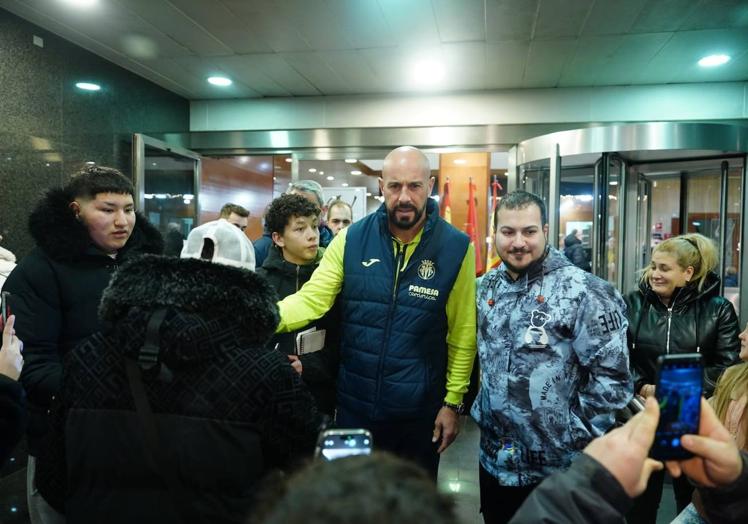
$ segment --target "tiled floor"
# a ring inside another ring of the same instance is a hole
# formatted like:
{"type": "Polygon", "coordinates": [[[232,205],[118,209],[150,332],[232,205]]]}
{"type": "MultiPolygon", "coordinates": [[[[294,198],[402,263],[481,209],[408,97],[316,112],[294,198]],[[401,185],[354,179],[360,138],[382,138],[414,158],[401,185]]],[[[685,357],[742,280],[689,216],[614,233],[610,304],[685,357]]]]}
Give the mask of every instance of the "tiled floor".
{"type": "MultiPolygon", "coordinates": [[[[460,524],[482,524],[483,521],[479,512],[478,456],[479,442],[479,429],[473,420],[468,417],[462,417],[461,431],[453,445],[448,448],[441,457],[438,480],[439,489],[444,492],[451,493],[455,496],[457,513],[460,524]]],[[[667,524],[675,517],[675,503],[671,484],[666,480],[657,520],[657,524],[667,524]]]]}

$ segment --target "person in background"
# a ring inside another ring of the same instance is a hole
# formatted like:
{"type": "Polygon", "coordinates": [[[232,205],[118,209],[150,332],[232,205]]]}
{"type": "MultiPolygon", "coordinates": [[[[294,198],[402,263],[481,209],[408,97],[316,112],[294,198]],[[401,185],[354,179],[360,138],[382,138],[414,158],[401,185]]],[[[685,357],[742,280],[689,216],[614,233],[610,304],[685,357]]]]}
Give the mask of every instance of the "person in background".
{"type": "Polygon", "coordinates": [[[493,218],[496,233],[495,247],[503,263],[483,277],[476,298],[478,313],[478,352],[481,372],[480,389],[471,412],[481,430],[479,465],[481,511],[486,524],[508,522],[522,502],[545,478],[558,471],[567,469],[586,444],[609,429],[614,421],[614,411],[623,408],[632,397],[626,338],[626,324],[623,299],[609,283],[575,266],[547,241],[548,225],[544,202],[535,194],[517,190],[502,197],[493,218]]]}
{"type": "Polygon", "coordinates": [[[263,235],[253,241],[253,246],[255,253],[256,267],[262,267],[262,266],[270,248],[273,244],[272,237],[272,233],[268,230],[265,216],[267,212],[267,207],[263,216],[263,235]]]}
{"type": "Polygon", "coordinates": [[[15,316],[10,314],[4,326],[0,318],[0,328],[2,328],[2,347],[0,347],[0,468],[3,467],[8,457],[24,433],[27,416],[26,409],[26,398],[22,386],[17,382],[23,366],[23,343],[15,334],[14,326],[15,316]]]}
{"type": "Polygon", "coordinates": [[[66,507],[68,520],[77,523],[130,523],[243,522],[253,506],[255,493],[267,474],[276,468],[286,470],[312,455],[321,419],[308,390],[282,354],[267,346],[278,322],[277,296],[267,281],[252,272],[251,243],[239,229],[222,219],[204,224],[190,231],[181,259],[149,255],[126,262],[112,279],[101,300],[100,315],[106,328],[75,348],[65,361],[62,409],[56,418],[58,450],[56,468],[67,470],[66,507]]]}
{"type": "MultiPolygon", "coordinates": [[[[268,279],[281,299],[298,291],[309,279],[321,260],[324,250],[318,247],[318,225],[319,207],[299,195],[284,195],[273,200],[266,214],[266,224],[272,235],[274,243],[262,267],[257,269],[258,274],[268,279]]],[[[315,398],[319,410],[330,417],[335,415],[335,383],[338,369],[339,337],[339,313],[335,306],[325,316],[301,330],[276,335],[269,344],[288,356],[315,398]],[[297,356],[301,343],[296,338],[306,336],[311,328],[316,332],[317,351],[297,356]]]]}
{"type": "MultiPolygon", "coordinates": [[[[629,324],[628,342],[635,392],[645,398],[655,395],[657,359],[662,354],[701,353],[704,365],[704,395],[711,396],[718,378],[724,369],[736,362],[739,348],[739,328],[737,316],[731,303],[719,295],[719,278],[714,272],[718,261],[716,249],[711,240],[699,234],[689,234],[665,239],[654,248],[649,266],[642,273],[638,289],[625,296],[629,324]]],[[[646,491],[636,502],[626,519],[632,524],[655,523],[661,496],[665,472],[654,474],[646,491]]],[[[673,485],[677,509],[680,513],[690,502],[693,489],[685,479],[675,479],[673,485]]]]}
{"type": "Polygon", "coordinates": [[[352,224],[352,209],[349,203],[339,199],[329,203],[327,214],[327,224],[334,236],[338,234],[340,230],[352,224]]]}
{"type": "Polygon", "coordinates": [[[564,242],[564,255],[576,266],[585,271],[590,272],[591,268],[590,262],[585,249],[582,243],[580,231],[573,229],[570,234],[565,237],[564,242]]]}
{"type": "Polygon", "coordinates": [[[417,148],[406,146],[391,151],[385,158],[379,185],[385,201],[378,210],[339,232],[327,249],[318,268],[300,291],[284,298],[279,304],[281,319],[278,332],[294,331],[323,316],[339,299],[342,314],[340,371],[338,375],[336,424],[343,427],[362,427],[370,430],[379,448],[419,463],[436,480],[440,454],[454,441],[459,430],[459,414],[465,410],[461,400],[467,390],[475,352],[475,251],[467,236],[440,218],[436,202],[429,198],[434,182],[427,157],[417,148]]]}
{"type": "Polygon", "coordinates": [[[11,293],[10,306],[16,317],[15,330],[25,344],[25,364],[19,380],[27,393],[30,415],[27,434],[30,455],[27,469],[29,510],[32,523],[60,522],[63,500],[50,501],[54,506],[47,504],[45,492],[59,492],[54,486],[62,479],[35,475],[48,447],[48,413],[60,393],[62,374],[62,360],[71,350],[87,337],[100,329],[97,311],[101,295],[116,268],[135,254],[162,252],[163,246],[161,235],[145,218],[135,212],[133,187],[131,182],[115,169],[92,165],[77,173],[64,187],[52,189],[39,201],[29,217],[29,229],[37,245],[15,268],[3,286],[3,290],[11,293]]]}
{"type": "Polygon", "coordinates": [[[179,224],[175,222],[170,222],[167,226],[167,231],[164,237],[165,245],[163,255],[178,257],[183,249],[184,239],[181,232],[181,228],[179,224]]]}
{"type": "Polygon", "coordinates": [[[309,200],[320,208],[319,223],[319,243],[320,247],[326,248],[329,244],[334,236],[330,228],[323,222],[327,212],[327,207],[325,203],[322,186],[317,182],[313,180],[299,180],[290,184],[286,194],[297,194],[309,200]]]}
{"type": "Polygon", "coordinates": [[[248,219],[250,215],[249,211],[245,208],[239,205],[231,203],[226,203],[220,210],[219,218],[225,219],[231,224],[237,226],[241,231],[245,231],[248,225],[248,219]]]}

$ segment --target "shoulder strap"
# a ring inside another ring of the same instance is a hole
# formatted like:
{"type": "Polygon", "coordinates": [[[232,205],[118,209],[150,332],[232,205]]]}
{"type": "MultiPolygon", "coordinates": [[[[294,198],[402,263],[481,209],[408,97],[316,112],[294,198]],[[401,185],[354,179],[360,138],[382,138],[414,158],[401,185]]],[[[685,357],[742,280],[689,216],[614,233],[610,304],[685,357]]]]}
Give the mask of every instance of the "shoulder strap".
{"type": "Polygon", "coordinates": [[[156,420],[151,408],[143,380],[143,373],[147,373],[158,365],[159,348],[158,341],[160,327],[166,315],[167,310],[162,308],[152,314],[147,327],[146,338],[138,359],[140,364],[129,358],[125,357],[125,367],[130,388],[143,435],[145,446],[144,450],[146,459],[153,470],[157,472],[168,489],[171,501],[182,522],[195,522],[201,519],[193,512],[188,510],[189,502],[185,496],[180,482],[173,467],[166,463],[165,459],[164,448],[160,441],[156,420]]]}

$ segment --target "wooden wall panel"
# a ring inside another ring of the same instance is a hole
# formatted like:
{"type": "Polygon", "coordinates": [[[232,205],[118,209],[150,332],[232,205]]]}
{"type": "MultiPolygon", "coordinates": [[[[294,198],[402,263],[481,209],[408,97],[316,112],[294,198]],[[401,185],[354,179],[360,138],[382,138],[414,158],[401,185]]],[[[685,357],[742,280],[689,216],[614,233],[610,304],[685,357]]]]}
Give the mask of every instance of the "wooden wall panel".
{"type": "Polygon", "coordinates": [[[273,197],[273,156],[267,156],[245,156],[226,158],[204,158],[202,164],[201,185],[199,194],[201,211],[199,219],[200,224],[218,218],[221,208],[225,203],[230,202],[241,205],[250,211],[249,223],[245,233],[253,241],[262,235],[262,217],[265,209],[273,197]]]}
{"type": "Polygon", "coordinates": [[[452,225],[461,230],[466,231],[469,187],[469,181],[471,177],[476,187],[475,193],[478,219],[478,239],[484,266],[486,257],[487,215],[488,189],[490,185],[489,173],[490,169],[490,153],[449,153],[440,155],[439,186],[439,194],[443,195],[443,186],[448,177],[450,181],[450,190],[452,225]],[[461,162],[455,164],[455,159],[461,162]]]}

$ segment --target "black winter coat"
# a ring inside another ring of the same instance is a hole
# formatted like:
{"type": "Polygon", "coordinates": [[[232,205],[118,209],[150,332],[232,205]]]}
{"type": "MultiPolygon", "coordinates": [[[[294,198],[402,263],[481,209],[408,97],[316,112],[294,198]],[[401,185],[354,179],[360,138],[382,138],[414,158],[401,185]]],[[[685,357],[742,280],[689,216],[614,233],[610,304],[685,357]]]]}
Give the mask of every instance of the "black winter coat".
{"type": "Polygon", "coordinates": [[[26,400],[24,390],[19,383],[1,374],[0,375],[0,468],[2,468],[5,462],[12,451],[21,438],[25,429],[26,420],[27,416],[26,411],[26,400]]]}
{"type": "Polygon", "coordinates": [[[737,316],[731,303],[719,295],[719,278],[710,272],[701,292],[695,285],[678,288],[671,301],[671,308],[666,307],[647,283],[641,283],[639,289],[628,294],[625,298],[629,323],[628,338],[630,361],[636,392],[645,384],[655,384],[657,360],[660,355],[699,352],[704,360],[704,396],[711,396],[717,381],[724,369],[737,362],[740,345],[738,337],[740,330],[737,316]]]}
{"type": "Polygon", "coordinates": [[[268,283],[249,271],[193,259],[186,260],[147,255],[122,265],[103,295],[100,317],[111,326],[74,349],[64,361],[63,407],[56,419],[58,456],[52,463],[63,472],[66,459],[68,479],[66,509],[68,522],[153,523],[181,522],[177,504],[187,505],[180,513],[190,515],[190,522],[246,522],[260,478],[272,468],[286,468],[313,452],[320,420],[311,395],[282,353],[266,349],[278,323],[277,296],[268,283]],[[160,361],[170,372],[169,378],[144,378],[147,397],[156,418],[161,446],[160,455],[181,484],[178,497],[166,490],[161,476],[145,455],[142,427],[137,417],[125,369],[125,359],[136,359],[145,339],[146,326],[153,311],[166,307],[167,314],[159,330],[160,361]]]}
{"type": "Polygon", "coordinates": [[[580,240],[573,234],[564,238],[564,255],[576,266],[585,271],[590,272],[591,268],[590,262],[585,249],[580,240]]]}
{"type": "MultiPolygon", "coordinates": [[[[340,311],[337,303],[325,316],[294,332],[275,335],[270,343],[270,347],[278,346],[278,350],[287,355],[294,354],[296,336],[300,332],[313,328],[326,330],[325,347],[318,352],[300,356],[302,367],[302,378],[312,392],[320,411],[330,416],[334,415],[336,404],[336,381],[339,365],[340,323],[340,311]]],[[[290,263],[285,260],[277,247],[272,244],[262,266],[256,272],[267,279],[272,285],[281,299],[296,292],[307,282],[318,265],[324,251],[321,247],[315,262],[302,266],[290,263]]]]}
{"type": "Polygon", "coordinates": [[[28,256],[24,257],[9,276],[2,289],[12,294],[8,302],[16,316],[15,331],[24,344],[24,364],[20,380],[28,396],[30,415],[28,434],[29,453],[38,457],[45,447],[43,440],[48,428],[47,414],[51,401],[60,391],[62,372],[62,358],[75,346],[100,328],[97,312],[101,295],[118,265],[136,253],[160,253],[164,247],[160,234],[142,215],[138,215],[134,229],[126,244],[113,259],[97,249],[92,243],[87,228],[77,220],[68,206],[72,199],[61,189],[52,189],[43,197],[29,217],[29,229],[37,245],[28,256]]]}

